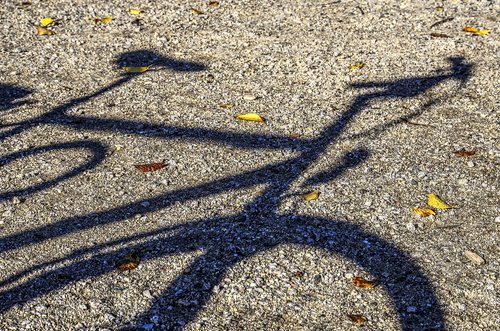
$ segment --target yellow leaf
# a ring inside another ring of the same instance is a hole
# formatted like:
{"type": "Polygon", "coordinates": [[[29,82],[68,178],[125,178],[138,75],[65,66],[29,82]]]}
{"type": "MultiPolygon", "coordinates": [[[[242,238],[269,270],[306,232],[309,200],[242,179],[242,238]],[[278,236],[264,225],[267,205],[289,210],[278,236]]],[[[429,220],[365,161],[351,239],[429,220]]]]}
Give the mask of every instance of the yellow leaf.
{"type": "Polygon", "coordinates": [[[195,15],[200,15],[204,14],[203,12],[195,8],[191,8],[191,12],[195,15]]]}
{"type": "Polygon", "coordinates": [[[354,64],[348,67],[351,69],[360,69],[364,67],[364,63],[360,63],[362,62],[354,64]]]}
{"type": "Polygon", "coordinates": [[[428,205],[435,208],[440,209],[448,209],[452,208],[451,206],[447,204],[439,198],[436,194],[432,193],[428,195],[428,205]]]}
{"type": "Polygon", "coordinates": [[[468,32],[475,33],[473,34],[480,35],[485,35],[490,33],[490,30],[488,29],[484,29],[480,30],[474,27],[470,26],[465,26],[467,27],[464,27],[463,31],[468,32]]]}
{"type": "Polygon", "coordinates": [[[479,31],[477,28],[471,26],[468,26],[464,27],[463,31],[467,32],[476,33],[479,31]]]}
{"type": "Polygon", "coordinates": [[[143,12],[143,10],[130,8],[129,10],[130,14],[135,15],[137,15],[143,12]]]}
{"type": "Polygon", "coordinates": [[[249,113],[245,114],[241,114],[235,117],[237,118],[237,119],[249,121],[264,122],[265,122],[265,118],[261,117],[261,116],[255,113],[249,113]]]}
{"type": "Polygon", "coordinates": [[[478,30],[480,31],[476,32],[476,35],[485,35],[490,33],[490,30],[488,29],[481,29],[483,30],[478,30]]]}
{"type": "Polygon", "coordinates": [[[37,26],[37,34],[41,36],[44,35],[50,36],[55,34],[55,32],[47,29],[41,26],[37,26]]]}
{"type": "Polygon", "coordinates": [[[212,1],[208,2],[208,5],[212,7],[216,7],[219,6],[219,2],[217,1],[212,1]]]}
{"type": "Polygon", "coordinates": [[[359,277],[353,277],[352,280],[355,286],[362,288],[366,288],[370,289],[376,287],[378,284],[378,282],[373,280],[371,281],[363,279],[365,278],[359,277]]]}
{"type": "Polygon", "coordinates": [[[318,199],[320,193],[317,191],[313,191],[308,193],[303,196],[306,201],[309,201],[318,199]]]}
{"type": "Polygon", "coordinates": [[[55,23],[55,21],[51,18],[42,18],[40,21],[40,25],[43,27],[45,27],[51,24],[55,23]]]}
{"type": "Polygon", "coordinates": [[[424,208],[413,208],[412,210],[414,213],[422,216],[425,217],[436,214],[432,209],[424,208]]]}
{"type": "Polygon", "coordinates": [[[100,23],[108,23],[112,21],[112,17],[110,16],[106,17],[100,18],[94,18],[93,20],[95,24],[100,23]]]}
{"type": "Polygon", "coordinates": [[[149,66],[144,66],[146,67],[123,67],[124,70],[129,73],[141,73],[146,72],[149,68],[149,66]]]}
{"type": "Polygon", "coordinates": [[[110,16],[106,17],[101,18],[101,22],[104,23],[108,23],[112,21],[112,17],[110,16]]]}

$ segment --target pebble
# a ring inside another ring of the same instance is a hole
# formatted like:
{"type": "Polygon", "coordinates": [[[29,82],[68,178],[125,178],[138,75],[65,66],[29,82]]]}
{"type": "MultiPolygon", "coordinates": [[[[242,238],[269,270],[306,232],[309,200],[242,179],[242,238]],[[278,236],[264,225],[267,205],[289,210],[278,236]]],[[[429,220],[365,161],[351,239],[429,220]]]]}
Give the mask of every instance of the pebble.
{"type": "Polygon", "coordinates": [[[247,94],[243,96],[244,100],[253,101],[251,100],[255,100],[258,98],[254,95],[247,94]]]}
{"type": "Polygon", "coordinates": [[[412,223],[408,223],[406,226],[409,231],[415,231],[417,229],[416,225],[412,223]]]}
{"type": "Polygon", "coordinates": [[[105,313],[107,314],[104,314],[104,318],[108,321],[112,321],[115,320],[116,317],[113,315],[109,313],[105,313]]]}
{"type": "Polygon", "coordinates": [[[474,162],[472,161],[468,161],[467,164],[468,167],[472,167],[471,168],[475,166],[474,162]]]}
{"type": "Polygon", "coordinates": [[[150,291],[148,290],[146,290],[142,292],[143,296],[147,298],[151,298],[153,297],[150,291]]]}
{"type": "Polygon", "coordinates": [[[141,203],[141,206],[144,207],[149,207],[150,206],[150,202],[149,201],[145,201],[141,203]]]}
{"type": "Polygon", "coordinates": [[[472,251],[466,250],[463,254],[471,261],[476,264],[479,265],[481,265],[485,263],[485,260],[480,256],[472,251]]]}
{"type": "Polygon", "coordinates": [[[47,306],[43,305],[37,305],[35,308],[36,311],[42,311],[47,309],[47,306]]]}

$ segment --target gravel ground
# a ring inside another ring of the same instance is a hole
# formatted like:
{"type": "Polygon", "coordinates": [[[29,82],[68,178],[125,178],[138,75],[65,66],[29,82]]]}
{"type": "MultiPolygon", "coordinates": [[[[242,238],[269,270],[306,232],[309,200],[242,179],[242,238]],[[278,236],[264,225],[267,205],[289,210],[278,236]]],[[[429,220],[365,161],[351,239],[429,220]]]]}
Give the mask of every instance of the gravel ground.
{"type": "Polygon", "coordinates": [[[493,330],[498,323],[498,172],[499,4],[495,1],[393,1],[385,0],[223,1],[211,7],[206,1],[170,1],[4,0],[1,7],[0,91],[0,330],[356,330],[360,328],[348,315],[365,315],[364,330],[493,330]],[[427,207],[427,194],[434,192],[453,207],[424,218],[412,213],[412,207],[427,207]],[[48,27],[55,35],[38,36],[35,27],[43,16],[55,18],[59,24],[48,27]],[[255,112],[266,118],[266,123],[235,120],[236,114],[255,112]],[[353,285],[355,275],[379,282],[377,287],[367,290],[353,285]],[[155,172],[139,172],[133,165],[163,162],[167,166],[155,172]],[[152,66],[143,74],[126,74],[122,66],[152,66]],[[492,29],[490,34],[478,35],[462,31],[465,26],[492,29]],[[321,193],[317,200],[305,201],[302,194],[315,190],[321,193]],[[137,268],[121,272],[116,267],[127,261],[137,268]],[[475,150],[473,156],[461,157],[452,151],[475,150]],[[111,22],[94,24],[93,18],[114,17],[111,22]],[[129,14],[129,7],[144,9],[139,15],[129,14]],[[466,257],[466,250],[480,256],[466,257]],[[431,37],[438,32],[448,37],[431,37]],[[362,62],[363,68],[349,67],[362,62]]]}

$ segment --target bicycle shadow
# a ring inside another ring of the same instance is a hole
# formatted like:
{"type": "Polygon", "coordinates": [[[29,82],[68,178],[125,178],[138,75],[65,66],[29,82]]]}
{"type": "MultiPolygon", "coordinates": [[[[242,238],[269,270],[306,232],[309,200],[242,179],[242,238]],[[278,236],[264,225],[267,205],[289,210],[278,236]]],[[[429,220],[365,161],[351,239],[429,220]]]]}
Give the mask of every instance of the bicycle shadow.
{"type": "Polygon", "coordinates": [[[0,113],[7,110],[27,104],[31,104],[31,101],[22,99],[32,93],[32,91],[28,89],[12,85],[0,84],[0,113]]]}
{"type": "MultiPolygon", "coordinates": [[[[337,140],[350,121],[373,100],[414,97],[447,80],[457,80],[462,84],[470,77],[472,65],[464,63],[463,58],[450,58],[452,66],[449,74],[364,84],[353,84],[354,88],[378,88],[382,90],[359,95],[345,112],[316,139],[288,139],[281,137],[250,135],[250,139],[261,141],[257,148],[263,148],[268,141],[272,148],[290,148],[301,152],[298,157],[187,189],[168,192],[149,199],[150,205],[144,208],[141,200],[106,211],[67,218],[46,226],[2,238],[0,253],[79,231],[120,221],[134,214],[153,212],[167,207],[175,203],[217,194],[230,190],[266,184],[267,188],[259,197],[249,203],[241,214],[230,217],[202,220],[138,235],[75,252],[61,260],[56,260],[28,269],[1,282],[0,286],[6,286],[22,277],[60,262],[76,259],[74,263],[41,274],[0,294],[0,307],[2,312],[19,302],[28,301],[53,291],[77,280],[112,272],[115,267],[102,265],[101,260],[117,261],[130,250],[143,252],[145,260],[202,249],[205,253],[195,260],[189,268],[194,274],[180,275],[152,304],[150,309],[129,323],[134,327],[147,319],[157,307],[171,307],[163,322],[167,327],[179,328],[193,320],[211,295],[211,289],[219,283],[231,266],[257,253],[282,244],[308,245],[321,248],[349,259],[363,268],[380,281],[393,303],[403,330],[442,329],[445,325],[443,315],[431,283],[411,257],[390,243],[365,231],[358,226],[340,220],[315,218],[301,215],[279,214],[278,207],[293,181],[320,156],[331,143],[337,140]],[[99,253],[104,247],[129,243],[140,239],[149,239],[146,243],[133,245],[107,253],[99,253]],[[297,236],[298,230],[306,228],[314,237],[297,236]],[[407,306],[417,307],[417,313],[407,313],[407,306]],[[210,289],[199,288],[207,280],[211,285],[210,289]],[[369,249],[363,245],[367,241],[373,244],[369,249]],[[82,258],[87,254],[92,254],[92,258],[82,258]],[[60,274],[73,276],[59,278],[60,274]]],[[[369,158],[369,151],[359,149],[346,154],[340,164],[307,180],[308,185],[330,182],[349,169],[357,166],[369,158]]],[[[99,121],[95,119],[83,125],[82,129],[112,131],[129,130],[134,121],[116,120],[99,121]]],[[[209,141],[232,137],[231,145],[249,148],[247,135],[205,130],[209,141]]],[[[200,139],[199,132],[193,133],[186,129],[161,126],[158,136],[167,139],[177,138],[200,139]],[[164,134],[165,130],[177,130],[175,134],[164,134]]],[[[431,106],[430,102],[420,109],[404,117],[416,117],[431,106]]],[[[61,116],[60,108],[56,113],[61,116]]]]}

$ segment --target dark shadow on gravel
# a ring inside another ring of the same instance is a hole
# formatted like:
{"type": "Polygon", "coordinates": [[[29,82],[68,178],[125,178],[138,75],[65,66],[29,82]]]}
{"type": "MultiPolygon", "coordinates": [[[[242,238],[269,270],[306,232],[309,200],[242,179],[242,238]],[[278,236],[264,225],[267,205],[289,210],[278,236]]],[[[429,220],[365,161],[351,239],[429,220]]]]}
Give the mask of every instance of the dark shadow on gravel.
{"type": "Polygon", "coordinates": [[[74,167],[69,171],[53,179],[21,189],[3,192],[0,192],[0,202],[16,197],[27,195],[50,188],[61,182],[71,178],[83,172],[94,168],[105,159],[107,147],[98,141],[85,140],[66,143],[55,144],[33,148],[16,152],[8,155],[2,156],[0,159],[0,163],[2,166],[6,166],[10,163],[27,157],[60,150],[81,149],[89,151],[91,155],[92,155],[88,161],[83,164],[74,167]]]}
{"type": "MultiPolygon", "coordinates": [[[[336,141],[356,115],[373,102],[386,99],[401,99],[414,97],[447,80],[455,80],[463,84],[470,77],[472,66],[459,57],[449,59],[453,67],[447,73],[425,77],[417,77],[392,81],[353,84],[353,88],[369,88],[375,90],[357,96],[347,110],[315,139],[295,139],[213,131],[204,129],[200,131],[164,126],[148,127],[145,123],[118,120],[102,121],[97,118],[85,121],[82,130],[121,132],[130,131],[141,136],[147,130],[163,132],[170,130],[182,133],[178,135],[157,135],[165,139],[183,138],[209,142],[232,137],[228,145],[252,148],[245,140],[262,141],[258,148],[291,148],[299,152],[298,156],[284,161],[194,187],[165,193],[146,200],[150,203],[145,207],[142,200],[105,211],[67,218],[35,229],[4,237],[0,240],[0,252],[6,252],[83,230],[118,222],[139,213],[154,212],[174,204],[231,190],[265,184],[267,189],[258,197],[246,205],[242,213],[231,217],[201,220],[137,235],[76,252],[64,258],[33,267],[0,282],[1,287],[10,287],[0,293],[0,311],[49,293],[77,280],[113,272],[117,261],[128,252],[138,252],[147,260],[201,249],[204,253],[160,295],[153,302],[149,310],[129,323],[131,329],[137,329],[153,315],[162,315],[163,329],[180,329],[194,319],[210,297],[213,289],[233,265],[254,254],[282,244],[306,245],[321,248],[353,261],[380,281],[398,313],[400,326],[404,330],[446,329],[443,314],[431,283],[410,256],[387,241],[371,234],[358,226],[338,219],[320,219],[304,215],[280,214],[278,208],[293,182],[297,180],[304,170],[316,162],[330,144],[336,141]],[[40,274],[19,285],[12,283],[34,273],[40,274]],[[129,245],[104,254],[100,251],[113,246],[129,245]],[[140,131],[134,128],[134,124],[142,124],[140,131]],[[206,137],[198,136],[200,132],[206,133],[206,137]]],[[[313,176],[306,182],[310,185],[329,182],[369,159],[369,150],[357,149],[346,154],[340,163],[332,169],[313,176]]],[[[63,114],[75,103],[81,103],[96,95],[104,93],[104,89],[94,94],[53,109],[52,123],[59,125],[71,124],[75,117],[63,114]]],[[[398,119],[392,123],[367,131],[366,136],[372,139],[376,133],[398,124],[398,119]]],[[[435,100],[411,114],[402,116],[405,120],[419,115],[430,107],[435,100]]],[[[107,90],[117,87],[134,75],[127,75],[107,90]]]]}
{"type": "Polygon", "coordinates": [[[28,89],[16,86],[4,84],[0,84],[0,116],[3,112],[22,105],[31,103],[31,100],[22,100],[27,96],[33,92],[28,89]]]}

